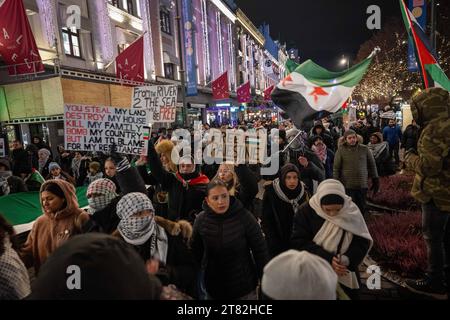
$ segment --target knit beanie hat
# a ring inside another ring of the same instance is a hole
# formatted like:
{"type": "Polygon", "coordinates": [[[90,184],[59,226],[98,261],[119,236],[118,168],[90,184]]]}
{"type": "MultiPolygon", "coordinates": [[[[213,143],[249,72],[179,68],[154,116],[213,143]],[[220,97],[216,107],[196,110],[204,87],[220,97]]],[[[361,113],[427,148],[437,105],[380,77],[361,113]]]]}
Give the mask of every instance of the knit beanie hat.
{"type": "Polygon", "coordinates": [[[59,164],[55,162],[51,162],[49,165],[49,171],[52,171],[54,169],[61,169],[60,165],[59,164]]]}
{"type": "Polygon", "coordinates": [[[262,290],[265,295],[272,299],[279,300],[336,300],[336,292],[338,280],[337,275],[327,261],[320,257],[305,251],[289,250],[272,259],[264,268],[264,273],[262,279],[262,290]]]}

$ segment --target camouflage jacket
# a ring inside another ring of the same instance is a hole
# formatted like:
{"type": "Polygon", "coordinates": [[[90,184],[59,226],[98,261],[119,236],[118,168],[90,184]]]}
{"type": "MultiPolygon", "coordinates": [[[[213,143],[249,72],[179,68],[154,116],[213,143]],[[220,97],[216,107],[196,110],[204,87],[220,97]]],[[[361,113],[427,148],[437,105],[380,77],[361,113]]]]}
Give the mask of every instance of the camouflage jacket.
{"type": "Polygon", "coordinates": [[[405,157],[405,164],[407,169],[416,173],[411,193],[420,203],[426,203],[432,200],[440,210],[450,212],[450,128],[448,92],[441,89],[428,89],[422,95],[415,99],[411,106],[414,117],[423,128],[419,138],[417,154],[413,152],[408,152],[405,157]]]}

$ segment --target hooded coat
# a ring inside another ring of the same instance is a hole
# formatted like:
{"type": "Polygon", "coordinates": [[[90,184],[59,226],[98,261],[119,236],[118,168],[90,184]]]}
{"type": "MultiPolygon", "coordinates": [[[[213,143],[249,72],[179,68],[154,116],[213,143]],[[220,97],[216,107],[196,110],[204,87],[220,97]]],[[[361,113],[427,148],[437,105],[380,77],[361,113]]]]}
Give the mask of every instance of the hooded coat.
{"type": "Polygon", "coordinates": [[[420,134],[417,147],[418,154],[411,152],[407,153],[405,157],[405,165],[408,170],[415,172],[415,177],[411,193],[415,199],[422,203],[427,203],[432,200],[439,209],[443,211],[450,212],[450,190],[449,186],[450,176],[450,105],[449,92],[439,88],[432,88],[426,90],[414,99],[411,105],[411,110],[414,118],[419,126],[423,129],[420,134]]]}
{"type": "Polygon", "coordinates": [[[66,207],[57,213],[52,214],[44,212],[35,222],[29,234],[21,253],[24,261],[27,266],[34,265],[36,272],[38,271],[43,263],[53,251],[74,235],[81,233],[82,226],[89,218],[88,214],[79,208],[74,186],[67,182],[62,180],[53,180],[45,182],[41,187],[41,191],[48,184],[57,184],[64,193],[66,202],[66,207]]]}
{"type": "Polygon", "coordinates": [[[261,229],[253,215],[244,208],[240,201],[231,196],[229,210],[223,214],[215,214],[206,203],[203,205],[204,211],[198,215],[195,221],[193,234],[192,249],[199,264],[203,261],[206,265],[205,270],[205,282],[207,293],[215,299],[235,299],[245,296],[256,289],[259,280],[262,276],[263,269],[268,260],[268,250],[261,229]]]}

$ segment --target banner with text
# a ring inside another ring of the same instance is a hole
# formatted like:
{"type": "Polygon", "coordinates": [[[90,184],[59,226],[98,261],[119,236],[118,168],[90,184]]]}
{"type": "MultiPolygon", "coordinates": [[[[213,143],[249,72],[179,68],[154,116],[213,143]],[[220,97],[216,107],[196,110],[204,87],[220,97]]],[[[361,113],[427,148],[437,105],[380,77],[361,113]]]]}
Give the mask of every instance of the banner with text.
{"type": "Polygon", "coordinates": [[[132,108],[136,110],[146,110],[148,114],[149,123],[170,123],[176,120],[177,90],[177,85],[157,85],[155,86],[146,86],[134,87],[132,99],[132,108]]]}
{"type": "Polygon", "coordinates": [[[112,144],[115,143],[117,147],[117,152],[121,153],[137,155],[146,154],[149,139],[148,118],[149,113],[147,110],[123,109],[110,107],[86,105],[74,105],[66,104],[64,107],[64,132],[65,146],[66,150],[83,151],[94,151],[109,152],[112,144]]]}

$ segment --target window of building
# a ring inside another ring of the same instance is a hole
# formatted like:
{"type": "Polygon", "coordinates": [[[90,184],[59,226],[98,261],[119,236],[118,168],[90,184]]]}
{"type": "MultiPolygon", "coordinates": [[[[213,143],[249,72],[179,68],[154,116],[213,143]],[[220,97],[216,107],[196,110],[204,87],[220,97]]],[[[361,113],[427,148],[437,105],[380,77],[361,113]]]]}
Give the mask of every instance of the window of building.
{"type": "Polygon", "coordinates": [[[135,10],[133,0],[127,0],[127,12],[132,15],[135,15],[135,10]]]}
{"type": "Polygon", "coordinates": [[[162,10],[160,12],[161,32],[162,31],[167,34],[171,35],[172,34],[171,27],[170,14],[168,11],[162,10]]]}
{"type": "Polygon", "coordinates": [[[171,63],[164,63],[164,70],[165,78],[174,80],[175,78],[175,65],[171,63]]]}
{"type": "Polygon", "coordinates": [[[62,30],[64,49],[65,54],[68,55],[76,57],[81,58],[81,52],[80,35],[79,30],[78,30],[74,27],[69,28],[63,27],[62,30]]]}
{"type": "Polygon", "coordinates": [[[111,4],[116,7],[119,8],[121,8],[121,4],[120,6],[121,0],[110,0],[111,4]]]}

